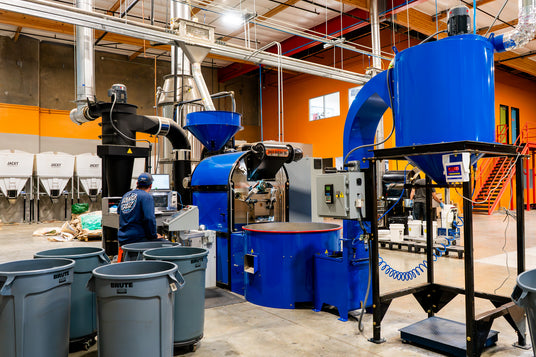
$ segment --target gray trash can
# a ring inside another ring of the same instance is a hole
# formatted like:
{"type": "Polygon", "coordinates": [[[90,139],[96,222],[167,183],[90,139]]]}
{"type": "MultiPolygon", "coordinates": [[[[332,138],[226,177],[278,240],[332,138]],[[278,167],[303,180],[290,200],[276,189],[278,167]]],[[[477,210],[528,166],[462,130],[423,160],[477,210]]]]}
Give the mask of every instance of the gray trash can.
{"type": "Polygon", "coordinates": [[[191,346],[191,350],[195,350],[198,341],[203,337],[204,323],[205,281],[205,273],[207,265],[207,256],[209,252],[207,249],[190,247],[173,247],[171,248],[162,248],[147,250],[144,254],[145,258],[151,260],[161,260],[175,263],[185,280],[185,286],[175,295],[175,305],[174,342],[175,346],[191,346]]]}
{"type": "Polygon", "coordinates": [[[521,273],[517,278],[517,284],[511,296],[512,299],[516,304],[524,309],[527,317],[533,350],[533,354],[536,354],[536,281],[536,269],[521,273]]]}
{"type": "Polygon", "coordinates": [[[145,242],[125,244],[121,248],[123,251],[122,262],[131,261],[143,260],[143,252],[149,249],[168,247],[179,246],[179,243],[169,242],[156,241],[152,242],[145,242]]]}
{"type": "Polygon", "coordinates": [[[91,247],[70,247],[43,251],[35,254],[33,258],[65,258],[75,260],[73,282],[71,286],[71,302],[70,339],[71,345],[75,344],[88,349],[94,342],[97,330],[96,319],[96,301],[95,294],[87,290],[86,286],[92,275],[92,271],[99,266],[110,264],[110,261],[103,248],[91,247]]]}
{"type": "Polygon", "coordinates": [[[71,285],[73,278],[74,261],[66,259],[41,259],[37,260],[26,260],[16,261],[0,264],[0,356],[19,357],[31,357],[35,356],[52,357],[67,357],[69,352],[69,324],[71,285]]]}
{"type": "Polygon", "coordinates": [[[88,284],[89,289],[96,292],[97,300],[98,351],[100,357],[148,357],[171,357],[173,352],[173,305],[175,293],[184,284],[184,280],[173,263],[160,261],[134,261],[103,266],[96,268],[88,284]]]}

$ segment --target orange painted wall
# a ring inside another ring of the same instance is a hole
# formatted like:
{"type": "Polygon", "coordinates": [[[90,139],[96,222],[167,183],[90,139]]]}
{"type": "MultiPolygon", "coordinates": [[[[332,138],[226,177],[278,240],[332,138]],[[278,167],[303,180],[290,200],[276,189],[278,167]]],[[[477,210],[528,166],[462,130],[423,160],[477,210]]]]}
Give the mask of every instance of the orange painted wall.
{"type": "Polygon", "coordinates": [[[28,106],[16,105],[0,103],[0,132],[12,134],[16,134],[39,135],[40,117],[39,108],[35,106],[28,106]]]}
{"type": "MultiPolygon", "coordinates": [[[[73,123],[69,117],[69,111],[65,110],[54,110],[30,106],[0,103],[0,132],[12,134],[23,134],[62,138],[99,140],[99,136],[101,133],[100,120],[79,125],[73,123]]],[[[154,138],[150,135],[146,134],[138,134],[136,138],[150,140],[154,143],[154,138]]]]}
{"type": "MultiPolygon", "coordinates": [[[[343,155],[343,139],[344,126],[349,106],[348,90],[358,85],[309,75],[299,75],[284,82],[284,141],[293,142],[299,142],[313,145],[313,156],[318,157],[337,157],[343,155]],[[309,121],[309,99],[339,91],[340,103],[340,115],[320,120],[309,121]]],[[[271,87],[263,91],[263,122],[264,140],[278,140],[277,92],[276,88],[271,87]]],[[[384,116],[384,128],[387,134],[391,131],[392,124],[392,117],[389,109],[384,116]]],[[[363,73],[363,68],[355,64],[351,66],[345,66],[345,69],[363,73]]],[[[390,148],[390,141],[385,145],[390,148]]]]}
{"type": "MultiPolygon", "coordinates": [[[[529,128],[536,128],[536,82],[507,73],[500,71],[496,71],[496,101],[495,105],[497,122],[499,117],[499,105],[504,105],[520,109],[520,125],[522,129],[527,124],[529,128]]],[[[505,207],[510,207],[510,191],[508,187],[499,205],[505,207]]],[[[532,130],[530,133],[533,137],[528,140],[536,143],[536,130],[532,130]]],[[[532,199],[534,188],[529,190],[530,203],[534,203],[532,199]]],[[[532,168],[532,162],[533,158],[528,161],[529,168],[532,168]]],[[[527,202],[527,196],[524,201],[527,202]]],[[[514,206],[515,204],[515,196],[514,198],[514,206]]]]}

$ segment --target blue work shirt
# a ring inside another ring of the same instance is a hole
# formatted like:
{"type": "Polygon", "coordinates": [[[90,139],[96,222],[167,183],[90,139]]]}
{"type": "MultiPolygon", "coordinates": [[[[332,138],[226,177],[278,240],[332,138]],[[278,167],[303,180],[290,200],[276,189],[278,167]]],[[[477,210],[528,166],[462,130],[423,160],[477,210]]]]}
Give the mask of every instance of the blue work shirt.
{"type": "Polygon", "coordinates": [[[158,239],[157,238],[156,221],[154,209],[154,198],[148,193],[140,189],[136,189],[126,193],[122,198],[118,208],[119,214],[119,223],[118,240],[120,245],[158,239]]]}

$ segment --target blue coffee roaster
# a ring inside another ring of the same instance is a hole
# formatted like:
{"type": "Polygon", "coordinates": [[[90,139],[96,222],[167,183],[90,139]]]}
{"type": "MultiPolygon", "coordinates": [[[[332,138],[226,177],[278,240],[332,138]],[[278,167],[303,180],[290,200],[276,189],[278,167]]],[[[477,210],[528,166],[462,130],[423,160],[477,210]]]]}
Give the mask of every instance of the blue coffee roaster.
{"type": "Polygon", "coordinates": [[[326,223],[312,223],[281,222],[277,223],[263,223],[244,226],[245,236],[245,254],[244,258],[245,284],[245,297],[248,302],[267,307],[293,309],[297,303],[312,302],[314,298],[314,286],[313,261],[316,253],[339,250],[339,238],[342,227],[336,224],[326,223]]]}
{"type": "Polygon", "coordinates": [[[241,226],[262,221],[283,221],[288,219],[288,205],[286,201],[288,194],[288,176],[282,164],[302,159],[303,154],[301,149],[280,143],[257,143],[237,149],[227,144],[240,128],[240,114],[232,112],[219,111],[189,112],[185,127],[204,145],[207,151],[206,156],[196,167],[191,177],[192,203],[199,208],[199,223],[209,229],[217,232],[216,243],[216,277],[217,285],[242,295],[244,294],[244,236],[241,226]]]}

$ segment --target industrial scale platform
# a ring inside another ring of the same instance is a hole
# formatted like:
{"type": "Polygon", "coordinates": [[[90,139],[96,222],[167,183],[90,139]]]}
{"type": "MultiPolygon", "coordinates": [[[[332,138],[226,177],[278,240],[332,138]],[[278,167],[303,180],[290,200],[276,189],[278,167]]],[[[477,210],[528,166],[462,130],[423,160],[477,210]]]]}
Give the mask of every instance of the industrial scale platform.
{"type": "MultiPolygon", "coordinates": [[[[409,342],[449,355],[462,357],[466,356],[466,328],[465,324],[437,317],[431,317],[408,326],[404,328],[400,329],[401,335],[401,339],[405,342],[409,342]]],[[[485,343],[484,348],[489,347],[495,344],[498,339],[498,331],[490,330],[485,343]]]]}

